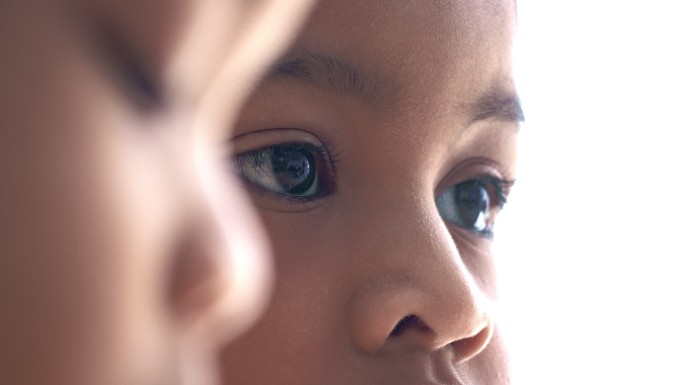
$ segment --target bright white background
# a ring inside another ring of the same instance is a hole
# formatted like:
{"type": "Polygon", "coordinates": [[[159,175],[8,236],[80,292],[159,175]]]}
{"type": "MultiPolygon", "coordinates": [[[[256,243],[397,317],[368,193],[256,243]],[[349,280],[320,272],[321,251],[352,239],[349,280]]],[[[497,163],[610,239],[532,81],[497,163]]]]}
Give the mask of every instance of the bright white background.
{"type": "Polygon", "coordinates": [[[516,75],[528,122],[523,128],[518,184],[497,226],[497,256],[501,263],[504,327],[511,344],[516,385],[584,384],[684,384],[684,1],[673,0],[625,1],[597,0],[518,0],[519,28],[516,50],[516,75]]]}

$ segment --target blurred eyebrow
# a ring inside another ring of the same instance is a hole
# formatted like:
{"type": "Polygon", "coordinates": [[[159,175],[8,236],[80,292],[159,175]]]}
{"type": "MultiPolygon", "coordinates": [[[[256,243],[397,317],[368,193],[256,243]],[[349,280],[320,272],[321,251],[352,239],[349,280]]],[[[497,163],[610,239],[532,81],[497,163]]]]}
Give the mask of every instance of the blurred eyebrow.
{"type": "Polygon", "coordinates": [[[382,98],[383,88],[377,80],[365,74],[354,66],[342,60],[319,54],[308,54],[296,58],[280,62],[270,71],[268,79],[281,78],[293,78],[308,84],[312,86],[373,103],[382,98]]]}
{"type": "Polygon", "coordinates": [[[510,92],[502,91],[502,87],[494,87],[492,90],[479,97],[470,107],[472,118],[472,123],[484,120],[493,119],[517,123],[523,123],[525,120],[524,113],[518,95],[510,92]]]}

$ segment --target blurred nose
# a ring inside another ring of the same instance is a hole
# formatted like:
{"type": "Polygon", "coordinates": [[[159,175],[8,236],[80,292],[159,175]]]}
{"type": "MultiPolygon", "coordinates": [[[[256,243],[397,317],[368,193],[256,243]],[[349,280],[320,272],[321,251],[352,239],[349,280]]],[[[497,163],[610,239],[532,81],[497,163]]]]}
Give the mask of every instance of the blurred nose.
{"type": "Polygon", "coordinates": [[[467,361],[484,349],[492,336],[493,330],[486,299],[464,264],[453,238],[436,211],[432,197],[422,199],[410,198],[381,203],[376,202],[368,206],[363,217],[369,220],[362,226],[363,232],[355,235],[371,240],[367,253],[359,250],[364,260],[364,280],[354,294],[352,302],[352,338],[358,348],[369,353],[400,351],[415,349],[430,351],[446,348],[450,350],[455,363],[467,361]]]}
{"type": "Polygon", "coordinates": [[[265,306],[271,286],[272,275],[268,243],[254,212],[245,195],[229,172],[220,168],[222,155],[213,153],[200,143],[194,147],[195,164],[189,167],[192,183],[185,183],[194,187],[188,191],[188,213],[178,238],[171,278],[170,298],[178,317],[193,334],[201,333],[213,344],[220,344],[242,332],[254,322],[265,306]]]}

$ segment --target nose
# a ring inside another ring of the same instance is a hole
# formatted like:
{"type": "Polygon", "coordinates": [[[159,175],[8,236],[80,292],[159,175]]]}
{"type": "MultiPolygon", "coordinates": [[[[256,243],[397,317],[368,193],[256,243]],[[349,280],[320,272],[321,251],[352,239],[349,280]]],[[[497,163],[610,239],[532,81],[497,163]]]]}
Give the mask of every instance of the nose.
{"type": "Polygon", "coordinates": [[[196,146],[195,165],[188,167],[191,171],[186,174],[193,180],[185,186],[195,186],[187,191],[187,213],[177,237],[174,261],[171,268],[169,297],[176,316],[186,331],[199,336],[209,345],[219,345],[239,334],[252,325],[266,305],[272,281],[272,271],[268,242],[246,197],[230,173],[217,167],[221,163],[216,160],[217,155],[204,150],[209,146],[196,146]]]}
{"type": "Polygon", "coordinates": [[[434,202],[430,199],[419,201],[374,204],[378,209],[367,208],[365,218],[370,219],[361,227],[365,233],[356,236],[372,238],[371,247],[358,253],[365,260],[363,278],[352,299],[351,326],[353,340],[358,348],[368,353],[403,351],[407,349],[418,349],[430,351],[446,348],[451,349],[453,360],[457,363],[465,361],[476,355],[486,347],[493,333],[493,327],[487,299],[467,269],[456,246],[454,239],[434,208],[434,202]],[[389,222],[382,219],[393,218],[389,222]]]}

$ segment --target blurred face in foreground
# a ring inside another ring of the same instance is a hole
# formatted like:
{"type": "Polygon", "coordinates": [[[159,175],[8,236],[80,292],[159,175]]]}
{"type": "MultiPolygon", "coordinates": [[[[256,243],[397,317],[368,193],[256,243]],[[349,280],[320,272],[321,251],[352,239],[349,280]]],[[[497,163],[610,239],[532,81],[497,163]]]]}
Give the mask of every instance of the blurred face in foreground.
{"type": "Polygon", "coordinates": [[[311,1],[267,0],[205,0],[43,1],[5,0],[0,7],[0,234],[0,384],[120,385],[205,384],[215,378],[216,349],[245,329],[261,311],[269,288],[270,266],[266,261],[262,235],[226,164],[225,142],[230,138],[232,117],[249,88],[294,33],[311,1]]]}
{"type": "Polygon", "coordinates": [[[515,19],[515,2],[457,0],[359,1],[321,0],[298,39],[248,101],[236,124],[234,168],[248,189],[273,240],[277,270],[273,302],[257,325],[228,347],[223,355],[225,384],[274,385],[341,385],[508,384],[507,360],[495,317],[496,281],[491,245],[494,223],[515,178],[516,137],[522,116],[511,74],[511,48],[515,19]]]}

